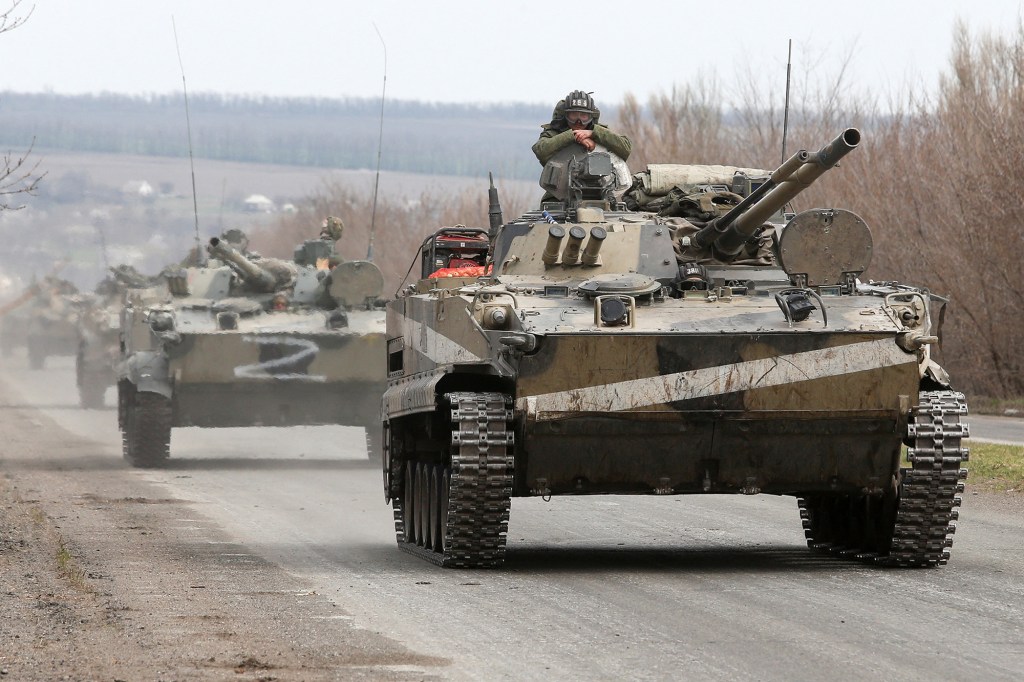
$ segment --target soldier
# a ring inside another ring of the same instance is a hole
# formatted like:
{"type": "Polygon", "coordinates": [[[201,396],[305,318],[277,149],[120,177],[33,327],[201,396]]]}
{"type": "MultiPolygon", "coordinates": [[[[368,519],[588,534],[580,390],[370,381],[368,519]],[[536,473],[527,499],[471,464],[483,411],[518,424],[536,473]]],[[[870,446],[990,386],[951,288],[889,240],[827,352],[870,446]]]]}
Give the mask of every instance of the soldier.
{"type": "Polygon", "coordinates": [[[593,151],[598,144],[625,161],[631,152],[631,141],[625,136],[614,133],[606,126],[599,123],[600,110],[596,106],[590,93],[580,90],[575,90],[557,103],[553,112],[551,122],[542,126],[542,133],[532,149],[541,164],[546,164],[558,151],[571,144],[579,144],[588,152],[593,151]]]}
{"type": "Polygon", "coordinates": [[[329,216],[323,220],[320,234],[320,238],[329,241],[339,241],[343,235],[344,225],[342,219],[334,216],[329,216]]]}

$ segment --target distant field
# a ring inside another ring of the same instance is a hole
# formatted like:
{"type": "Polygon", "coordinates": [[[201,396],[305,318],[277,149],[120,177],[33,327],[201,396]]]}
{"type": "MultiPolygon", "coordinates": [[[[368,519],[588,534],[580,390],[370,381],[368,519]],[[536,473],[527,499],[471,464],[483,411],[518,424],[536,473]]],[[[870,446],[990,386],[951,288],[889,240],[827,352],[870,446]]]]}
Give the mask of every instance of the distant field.
{"type": "MultiPolygon", "coordinates": [[[[196,192],[200,205],[219,206],[223,197],[243,197],[252,194],[263,194],[277,201],[282,199],[295,200],[311,195],[329,183],[342,182],[357,191],[372,192],[375,175],[374,169],[346,170],[215,161],[196,158],[195,162],[196,192]]],[[[49,174],[48,182],[54,182],[68,172],[86,173],[94,184],[120,187],[132,180],[145,180],[156,188],[162,183],[171,183],[176,194],[191,196],[191,171],[188,159],[114,154],[78,153],[59,151],[36,150],[41,170],[49,174]]],[[[419,198],[423,192],[442,194],[479,187],[482,194],[486,192],[488,178],[419,174],[381,171],[379,195],[391,198],[419,198]]],[[[521,192],[540,191],[536,183],[519,180],[504,181],[496,176],[496,183],[521,192]]]]}

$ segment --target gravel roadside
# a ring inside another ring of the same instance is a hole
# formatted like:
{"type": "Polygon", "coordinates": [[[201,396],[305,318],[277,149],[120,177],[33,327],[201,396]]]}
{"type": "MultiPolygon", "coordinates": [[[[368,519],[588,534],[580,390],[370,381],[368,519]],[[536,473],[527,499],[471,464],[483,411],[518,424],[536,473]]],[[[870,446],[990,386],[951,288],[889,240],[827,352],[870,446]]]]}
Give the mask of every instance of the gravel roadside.
{"type": "Polygon", "coordinates": [[[447,660],[418,655],[383,634],[355,627],[341,605],[237,545],[183,501],[161,498],[158,488],[128,473],[122,461],[100,453],[97,444],[66,433],[37,411],[11,403],[0,384],[0,613],[0,680],[415,680],[446,677],[447,660]]]}

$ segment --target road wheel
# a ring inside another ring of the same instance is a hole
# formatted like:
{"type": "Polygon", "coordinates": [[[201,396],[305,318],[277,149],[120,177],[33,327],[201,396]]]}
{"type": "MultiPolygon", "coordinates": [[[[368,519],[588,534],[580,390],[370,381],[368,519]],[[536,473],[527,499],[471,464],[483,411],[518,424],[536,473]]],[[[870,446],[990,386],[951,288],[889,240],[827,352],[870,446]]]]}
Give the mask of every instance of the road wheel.
{"type": "Polygon", "coordinates": [[[434,552],[443,552],[444,546],[444,537],[448,498],[448,491],[446,484],[444,467],[440,464],[430,465],[430,479],[429,483],[430,499],[429,505],[430,547],[434,552]]]}
{"type": "Polygon", "coordinates": [[[167,459],[169,454],[172,414],[171,401],[163,396],[155,393],[134,391],[128,402],[124,428],[122,432],[123,450],[124,457],[132,466],[145,468],[161,466],[167,459]]]}
{"type": "Polygon", "coordinates": [[[415,512],[416,506],[415,491],[414,462],[406,461],[404,465],[404,483],[402,511],[403,511],[403,523],[404,541],[407,543],[415,543],[415,512]]]}
{"type": "Polygon", "coordinates": [[[430,500],[429,471],[430,465],[426,463],[419,463],[418,468],[419,519],[418,544],[421,546],[429,549],[431,545],[430,520],[431,515],[430,510],[430,500]]]}

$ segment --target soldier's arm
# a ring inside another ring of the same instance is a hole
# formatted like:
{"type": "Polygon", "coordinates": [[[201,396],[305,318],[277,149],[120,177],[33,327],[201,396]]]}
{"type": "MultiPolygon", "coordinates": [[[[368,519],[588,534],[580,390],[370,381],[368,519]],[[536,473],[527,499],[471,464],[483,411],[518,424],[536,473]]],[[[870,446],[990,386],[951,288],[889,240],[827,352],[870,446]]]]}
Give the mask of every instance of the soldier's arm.
{"type": "Polygon", "coordinates": [[[559,133],[553,133],[553,131],[543,131],[538,141],[533,145],[532,149],[542,166],[546,164],[557,151],[575,142],[575,137],[570,129],[559,133]]]}
{"type": "Polygon", "coordinates": [[[607,127],[600,125],[594,127],[592,136],[594,140],[625,161],[628,157],[631,151],[631,141],[625,136],[614,133],[607,127]]]}

